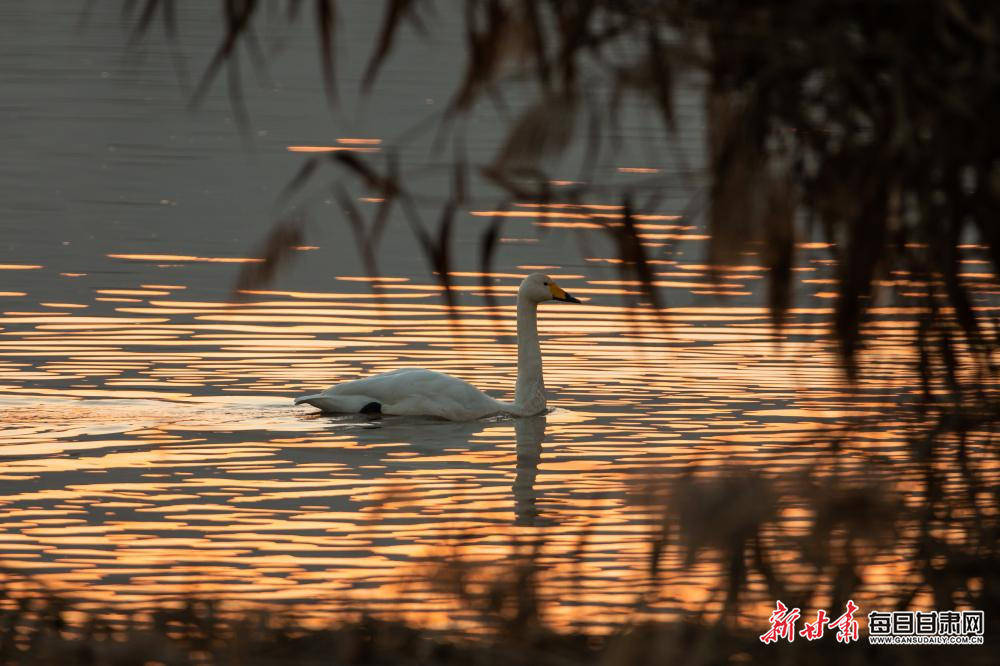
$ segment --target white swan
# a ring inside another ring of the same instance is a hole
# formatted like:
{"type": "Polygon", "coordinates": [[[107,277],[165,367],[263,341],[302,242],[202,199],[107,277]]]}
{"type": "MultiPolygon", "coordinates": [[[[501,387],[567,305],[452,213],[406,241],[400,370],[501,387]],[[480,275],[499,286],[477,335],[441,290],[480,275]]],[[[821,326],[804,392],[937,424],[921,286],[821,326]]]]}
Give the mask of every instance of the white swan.
{"type": "Polygon", "coordinates": [[[405,368],[336,385],[321,393],[297,398],[295,404],[307,403],[325,412],[344,413],[377,413],[414,416],[433,416],[455,421],[466,421],[502,413],[520,417],[537,415],[545,411],[546,403],[536,316],[538,303],[550,300],[577,303],[581,302],[568,294],[547,276],[536,273],[526,277],[519,287],[517,301],[518,370],[514,403],[508,403],[490,397],[463,380],[435,371],[418,368],[405,368]]]}

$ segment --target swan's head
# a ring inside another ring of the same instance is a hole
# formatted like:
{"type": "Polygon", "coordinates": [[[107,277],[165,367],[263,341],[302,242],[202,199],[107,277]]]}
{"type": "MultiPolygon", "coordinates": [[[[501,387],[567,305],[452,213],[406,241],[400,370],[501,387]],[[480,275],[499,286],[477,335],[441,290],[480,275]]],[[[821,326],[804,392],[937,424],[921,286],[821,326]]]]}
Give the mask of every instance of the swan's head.
{"type": "Polygon", "coordinates": [[[526,277],[520,285],[518,296],[532,302],[537,303],[552,300],[575,303],[581,303],[578,299],[572,296],[559,287],[554,280],[541,273],[534,273],[526,277]]]}

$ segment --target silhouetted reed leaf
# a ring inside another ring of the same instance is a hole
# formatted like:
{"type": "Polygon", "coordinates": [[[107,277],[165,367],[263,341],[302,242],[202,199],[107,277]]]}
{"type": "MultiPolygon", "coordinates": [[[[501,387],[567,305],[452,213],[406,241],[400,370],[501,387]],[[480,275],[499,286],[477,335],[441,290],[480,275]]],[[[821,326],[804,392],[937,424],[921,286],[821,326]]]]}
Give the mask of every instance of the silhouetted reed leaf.
{"type": "Polygon", "coordinates": [[[381,193],[394,192],[399,190],[397,183],[392,179],[385,177],[380,174],[362,158],[352,153],[344,152],[330,153],[330,159],[335,163],[345,167],[360,178],[366,186],[375,191],[381,193]]]}
{"type": "Polygon", "coordinates": [[[334,0],[314,0],[316,8],[316,22],[319,33],[319,43],[321,54],[321,63],[324,85],[329,103],[335,107],[337,99],[336,74],[334,60],[334,34],[336,15],[336,9],[334,0]]]}
{"type": "MultiPolygon", "coordinates": [[[[164,0],[146,0],[138,20],[133,29],[131,41],[134,45],[147,31],[158,8],[164,0]]],[[[127,3],[123,8],[128,8],[126,13],[131,13],[131,9],[127,3]]],[[[166,4],[171,4],[171,0],[166,0],[166,4]]]]}
{"type": "Polygon", "coordinates": [[[543,22],[538,3],[531,0],[522,0],[521,9],[523,13],[525,25],[531,41],[529,50],[533,57],[535,66],[535,75],[545,93],[549,94],[551,90],[550,75],[550,68],[547,41],[548,32],[543,22]]]}
{"type": "Polygon", "coordinates": [[[888,210],[888,193],[880,175],[862,173],[857,176],[854,202],[844,204],[844,210],[849,217],[844,221],[849,229],[846,246],[840,248],[837,266],[839,290],[834,309],[834,325],[846,369],[850,377],[854,377],[856,370],[856,358],[861,340],[861,326],[866,321],[872,298],[873,281],[885,257],[886,225],[888,210]]]}
{"type": "Polygon", "coordinates": [[[190,85],[188,69],[184,56],[180,49],[176,7],[175,0],[162,0],[162,13],[164,28],[164,33],[170,49],[175,71],[179,81],[186,95],[190,85]]]}
{"type": "Polygon", "coordinates": [[[319,159],[315,158],[309,158],[305,160],[291,180],[285,186],[277,198],[278,204],[285,204],[297,193],[301,190],[316,171],[320,163],[319,159]]]}
{"type": "Polygon", "coordinates": [[[247,27],[256,9],[257,0],[225,0],[224,5],[224,13],[226,21],[226,27],[223,39],[203,73],[193,93],[189,103],[190,108],[197,108],[200,104],[221,67],[234,55],[234,51],[238,41],[247,27]]]}
{"type": "Polygon", "coordinates": [[[652,269],[648,261],[646,250],[636,228],[631,197],[626,195],[622,202],[622,225],[608,227],[617,242],[617,253],[621,261],[619,267],[624,279],[633,277],[638,281],[642,293],[650,303],[656,316],[662,321],[664,309],[661,297],[654,283],[655,277],[652,269]]]}
{"type": "MultiPolygon", "coordinates": [[[[479,241],[480,275],[480,282],[484,291],[484,297],[490,310],[491,317],[497,326],[500,321],[500,315],[497,308],[497,302],[494,285],[491,281],[493,259],[498,250],[504,219],[502,214],[494,215],[487,229],[481,232],[479,241]]],[[[505,205],[499,208],[498,213],[505,212],[509,208],[505,205]]]]}
{"type": "Polygon", "coordinates": [[[226,71],[227,93],[236,126],[245,142],[249,144],[252,139],[250,128],[250,120],[242,89],[242,78],[239,63],[239,57],[231,56],[225,61],[226,71]]]}
{"type": "Polygon", "coordinates": [[[648,28],[648,68],[651,79],[652,87],[651,93],[658,104],[665,126],[671,131],[676,131],[673,96],[674,84],[671,64],[667,57],[658,33],[660,26],[653,24],[648,28]]]}
{"type": "Polygon", "coordinates": [[[392,48],[394,40],[404,18],[409,14],[415,11],[415,6],[419,0],[386,0],[383,20],[376,46],[368,62],[363,79],[362,87],[365,92],[369,91],[377,76],[382,65],[392,48]]]}
{"type": "MultiPolygon", "coordinates": [[[[363,216],[341,183],[337,183],[333,189],[338,202],[350,226],[367,275],[373,278],[379,275],[377,268],[376,254],[377,246],[368,232],[363,216]]],[[[373,290],[379,290],[378,281],[372,280],[371,285],[373,290]]]]}
{"type": "MultiPolygon", "coordinates": [[[[456,201],[450,201],[445,206],[442,212],[436,241],[432,247],[426,248],[431,258],[440,283],[444,290],[444,298],[449,309],[453,314],[456,303],[451,273],[452,267],[450,246],[457,205],[456,201]]],[[[457,320],[453,315],[452,319],[457,320]]]]}
{"type": "Polygon", "coordinates": [[[234,297],[239,298],[243,292],[259,289],[272,281],[280,266],[286,263],[293,254],[298,246],[303,244],[302,219],[290,219],[280,223],[272,229],[257,254],[262,261],[243,264],[236,281],[234,297]]]}
{"type": "Polygon", "coordinates": [[[543,158],[561,154],[568,146],[573,136],[577,109],[576,99],[569,96],[556,96],[540,100],[523,112],[509,133],[494,162],[498,169],[536,168],[543,158]]]}
{"type": "Polygon", "coordinates": [[[772,180],[769,195],[770,211],[766,219],[766,233],[767,243],[762,253],[769,272],[768,279],[768,303],[773,323],[779,329],[782,325],[791,300],[792,280],[792,271],[795,255],[795,216],[798,207],[791,183],[772,180]]]}
{"type": "Polygon", "coordinates": [[[499,60],[499,44],[506,17],[506,11],[500,2],[493,1],[488,3],[475,0],[465,3],[465,33],[467,54],[466,73],[450,106],[453,112],[469,109],[480,89],[493,79],[499,60]],[[487,28],[481,31],[478,26],[478,18],[481,13],[487,14],[487,28]],[[484,6],[489,8],[481,11],[484,6]]]}
{"type": "Polygon", "coordinates": [[[768,212],[768,189],[763,152],[763,136],[753,130],[748,107],[739,102],[735,93],[711,90],[706,97],[706,113],[708,121],[708,155],[713,178],[710,186],[709,203],[709,231],[711,236],[709,259],[712,266],[737,263],[740,251],[751,241],[760,239],[768,212]]]}

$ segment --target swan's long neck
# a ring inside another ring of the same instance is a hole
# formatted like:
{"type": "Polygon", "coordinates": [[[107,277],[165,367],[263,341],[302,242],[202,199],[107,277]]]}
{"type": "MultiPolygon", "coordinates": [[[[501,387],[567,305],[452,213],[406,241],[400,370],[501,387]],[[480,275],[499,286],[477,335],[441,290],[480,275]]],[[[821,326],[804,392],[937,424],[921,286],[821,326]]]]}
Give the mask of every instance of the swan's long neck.
{"type": "Polygon", "coordinates": [[[535,415],[545,410],[546,403],[542,369],[542,361],[537,328],[537,304],[519,295],[517,305],[517,332],[518,354],[517,377],[514,405],[522,415],[535,415]]]}

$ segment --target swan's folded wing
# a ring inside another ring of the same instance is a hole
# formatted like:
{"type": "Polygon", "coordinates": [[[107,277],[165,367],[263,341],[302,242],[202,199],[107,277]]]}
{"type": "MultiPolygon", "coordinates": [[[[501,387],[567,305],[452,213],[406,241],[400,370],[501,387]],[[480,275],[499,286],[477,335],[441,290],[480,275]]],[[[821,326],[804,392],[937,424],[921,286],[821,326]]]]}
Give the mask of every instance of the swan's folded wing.
{"type": "Polygon", "coordinates": [[[378,402],[383,413],[408,415],[432,415],[455,420],[468,420],[502,411],[503,405],[461,379],[435,371],[418,368],[405,368],[369,377],[339,384],[315,396],[306,396],[299,400],[328,411],[355,412],[371,402],[378,402]]]}
{"type": "Polygon", "coordinates": [[[394,404],[415,396],[429,398],[435,396],[447,397],[460,402],[480,393],[475,387],[460,379],[435,371],[418,368],[405,368],[339,384],[325,391],[323,395],[365,395],[383,404],[394,404]]]}

